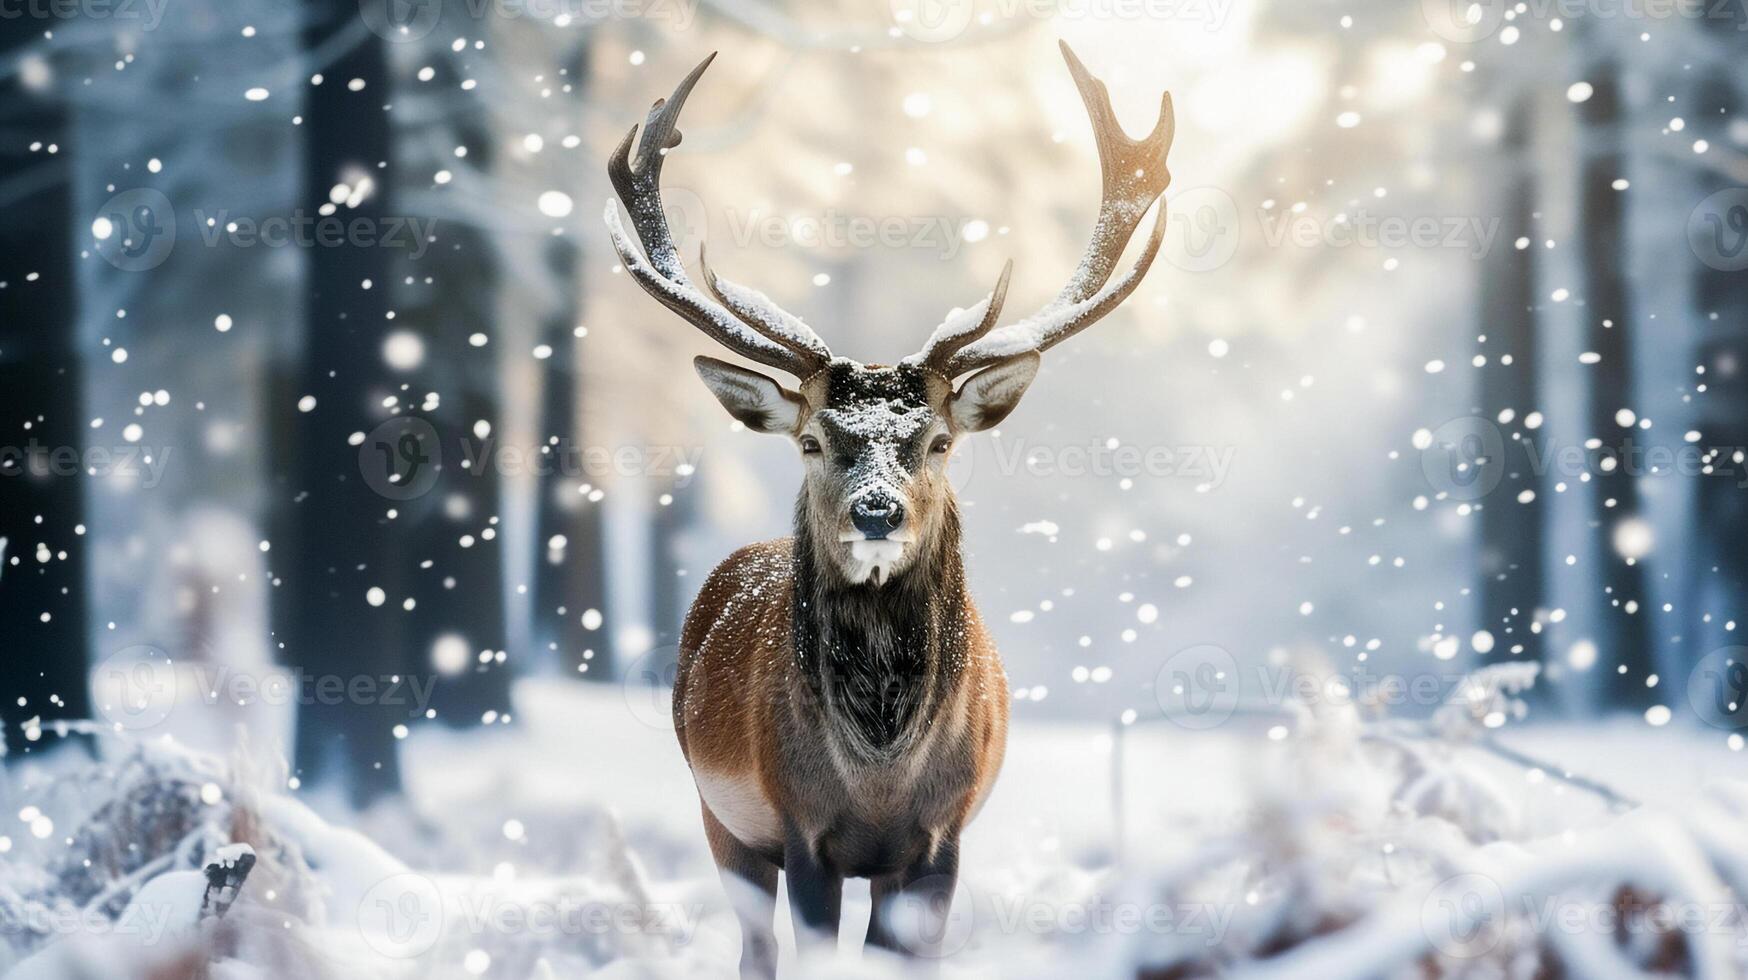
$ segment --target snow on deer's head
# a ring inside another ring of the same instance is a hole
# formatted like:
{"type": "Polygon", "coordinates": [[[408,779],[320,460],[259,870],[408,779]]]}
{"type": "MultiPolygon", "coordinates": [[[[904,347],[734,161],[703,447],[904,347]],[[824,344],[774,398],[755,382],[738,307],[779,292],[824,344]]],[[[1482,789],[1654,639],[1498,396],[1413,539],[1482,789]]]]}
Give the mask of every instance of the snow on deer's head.
{"type": "Polygon", "coordinates": [[[1103,195],[1092,238],[1075,274],[1051,303],[1030,317],[996,329],[1011,272],[1010,262],[990,295],[968,309],[954,309],[934,331],[921,351],[892,366],[866,365],[835,356],[813,330],[760,292],[715,276],[700,249],[703,291],[685,273],[660,200],[660,172],[669,150],[680,144],[677,115],[714,54],[695,68],[668,99],[655,102],[633,156],[634,126],[609,161],[609,174],[644,249],[632,245],[613,201],[604,215],[623,266],[650,295],[734,352],[802,379],[794,390],[761,373],[709,357],[694,361],[701,378],[733,416],[754,431],[786,435],[795,441],[806,468],[798,521],[848,583],[880,586],[905,573],[941,534],[955,511],[944,465],[957,437],[993,426],[1008,415],[1035,376],[1042,352],[1100,319],[1124,300],[1145,275],[1162,242],[1165,218],[1162,210],[1135,265],[1113,281],[1112,274],[1136,228],[1170,182],[1164,160],[1175,130],[1169,93],[1153,131],[1141,141],[1127,138],[1112,112],[1107,92],[1063,43],[1062,51],[1091,118],[1101,160],[1103,195]]]}
{"type": "Polygon", "coordinates": [[[960,435],[995,425],[1011,411],[1036,373],[1039,356],[1028,350],[979,371],[956,391],[945,376],[927,367],[906,362],[895,366],[864,365],[838,357],[806,379],[793,391],[765,375],[704,356],[695,361],[701,377],[729,412],[752,430],[782,434],[794,439],[805,469],[798,515],[810,537],[848,582],[882,584],[909,568],[925,545],[938,540],[953,510],[953,492],[944,470],[954,442],[960,435]]]}

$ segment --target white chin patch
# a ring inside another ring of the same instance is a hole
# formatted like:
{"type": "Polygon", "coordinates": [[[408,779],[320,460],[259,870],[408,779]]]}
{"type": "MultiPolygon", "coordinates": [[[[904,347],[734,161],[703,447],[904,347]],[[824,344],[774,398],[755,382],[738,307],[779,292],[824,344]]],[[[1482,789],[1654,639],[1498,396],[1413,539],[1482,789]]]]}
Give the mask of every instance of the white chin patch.
{"type": "Polygon", "coordinates": [[[850,542],[853,563],[852,576],[857,582],[872,580],[876,585],[882,584],[903,554],[906,542],[891,540],[855,540],[850,542]]]}

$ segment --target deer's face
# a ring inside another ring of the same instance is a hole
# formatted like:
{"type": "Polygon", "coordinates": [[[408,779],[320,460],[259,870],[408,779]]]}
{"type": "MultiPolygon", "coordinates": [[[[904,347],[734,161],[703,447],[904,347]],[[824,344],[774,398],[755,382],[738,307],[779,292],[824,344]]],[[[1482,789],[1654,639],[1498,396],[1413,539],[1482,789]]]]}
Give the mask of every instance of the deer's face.
{"type": "Polygon", "coordinates": [[[796,392],[761,374],[709,358],[697,358],[698,372],[724,406],[751,430],[787,435],[794,441],[805,470],[799,516],[822,552],[830,557],[847,583],[880,585],[903,573],[942,532],[954,501],[946,470],[947,460],[959,436],[996,425],[1012,410],[1035,375],[1039,358],[1028,352],[982,370],[955,390],[943,375],[917,365],[867,366],[839,358],[804,381],[796,392]]]}
{"type": "Polygon", "coordinates": [[[1105,85],[1091,75],[1064,43],[1062,52],[1091,119],[1100,159],[1102,195],[1093,235],[1074,275],[1046,307],[1019,321],[997,329],[1013,265],[1007,264],[991,294],[969,308],[951,310],[918,352],[892,368],[839,359],[810,327],[758,291],[720,277],[709,269],[701,246],[702,287],[687,274],[661,204],[660,179],[668,153],[680,145],[679,113],[714,54],[693,69],[667,99],[656,101],[640,130],[634,126],[609,159],[608,173],[630,216],[642,252],[632,241],[611,201],[603,214],[623,267],[649,295],[737,354],[804,379],[795,391],[762,374],[704,356],[695,361],[701,376],[728,411],[752,430],[789,435],[801,453],[806,476],[798,521],[848,583],[883,585],[932,552],[953,512],[953,496],[944,474],[946,459],[959,435],[995,425],[1010,412],[1036,373],[1040,353],[1096,322],[1116,308],[1138,286],[1162,244],[1166,215],[1158,213],[1139,259],[1124,275],[1112,277],[1142,217],[1158,203],[1171,180],[1165,158],[1176,129],[1170,95],[1163,96],[1159,119],[1146,138],[1131,139],[1117,123],[1105,85]],[[955,390],[952,380],[969,375],[955,390]]]}

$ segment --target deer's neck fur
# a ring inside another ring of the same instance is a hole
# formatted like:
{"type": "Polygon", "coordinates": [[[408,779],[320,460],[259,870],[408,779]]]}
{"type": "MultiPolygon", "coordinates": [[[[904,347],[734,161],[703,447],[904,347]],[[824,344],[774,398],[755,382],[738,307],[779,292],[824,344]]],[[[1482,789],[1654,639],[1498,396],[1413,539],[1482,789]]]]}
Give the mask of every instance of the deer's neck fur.
{"type": "Polygon", "coordinates": [[[890,762],[916,744],[964,672],[970,611],[960,547],[961,533],[956,504],[950,498],[939,526],[914,545],[922,550],[904,571],[879,584],[849,582],[826,547],[836,546],[820,540],[806,519],[805,501],[798,507],[795,531],[793,634],[796,665],[845,749],[866,762],[890,762]]]}

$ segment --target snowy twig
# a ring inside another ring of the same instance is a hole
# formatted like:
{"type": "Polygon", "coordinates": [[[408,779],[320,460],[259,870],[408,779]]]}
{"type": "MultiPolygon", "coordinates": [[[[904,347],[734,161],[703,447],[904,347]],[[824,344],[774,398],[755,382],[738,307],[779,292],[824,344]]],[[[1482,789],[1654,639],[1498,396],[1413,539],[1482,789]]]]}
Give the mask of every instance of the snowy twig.
{"type": "Polygon", "coordinates": [[[202,899],[201,918],[223,918],[236,899],[242,885],[254,867],[257,859],[253,850],[248,844],[233,844],[219,849],[203,868],[207,881],[207,887],[202,899]]]}
{"type": "Polygon", "coordinates": [[[1565,783],[1592,793],[1603,799],[1617,809],[1631,809],[1639,806],[1641,802],[1619,792],[1597,780],[1571,772],[1563,767],[1553,765],[1500,743],[1496,738],[1490,736],[1472,743],[1478,748],[1528,769],[1534,769],[1544,772],[1565,783]]]}
{"type": "Polygon", "coordinates": [[[112,882],[83,907],[86,916],[97,915],[108,919],[113,913],[104,911],[113,904],[124,905],[149,880],[170,869],[177,863],[178,852],[170,852],[155,857],[125,876],[112,882]]]}
{"type": "MultiPolygon", "coordinates": [[[[1594,794],[1616,809],[1629,809],[1639,806],[1640,802],[1591,777],[1584,776],[1507,746],[1490,735],[1463,743],[1524,768],[1538,770],[1562,782],[1594,794]]],[[[1423,741],[1429,743],[1441,741],[1441,736],[1423,724],[1394,720],[1369,726],[1361,736],[1364,741],[1393,748],[1415,762],[1424,763],[1424,754],[1415,742],[1423,741]]]]}

